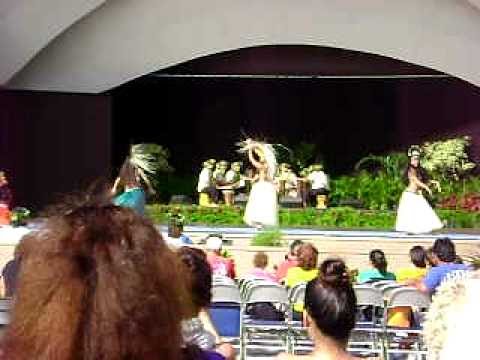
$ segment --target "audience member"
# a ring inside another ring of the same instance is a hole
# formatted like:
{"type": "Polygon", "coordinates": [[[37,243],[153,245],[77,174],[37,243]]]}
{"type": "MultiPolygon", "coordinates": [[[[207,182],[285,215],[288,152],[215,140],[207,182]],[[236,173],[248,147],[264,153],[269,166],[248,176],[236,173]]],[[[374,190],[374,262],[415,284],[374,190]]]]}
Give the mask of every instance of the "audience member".
{"type": "Polygon", "coordinates": [[[429,270],[423,280],[412,281],[408,284],[417,287],[420,291],[431,294],[435,292],[436,288],[452,273],[460,271],[460,272],[464,272],[470,269],[467,265],[455,263],[456,257],[455,244],[448,238],[440,238],[435,241],[432,249],[433,255],[433,260],[437,265],[429,270]]]}
{"type": "Polygon", "coordinates": [[[4,284],[4,291],[5,289],[4,297],[10,298],[14,296],[16,291],[17,283],[17,278],[19,273],[21,261],[22,243],[19,243],[15,248],[14,254],[14,258],[8,262],[4,267],[2,271],[2,276],[4,284]]]}
{"type": "Polygon", "coordinates": [[[298,258],[298,251],[300,247],[303,243],[301,240],[294,240],[289,246],[289,252],[286,256],[284,261],[278,265],[276,272],[276,277],[279,282],[284,282],[286,276],[289,269],[298,265],[297,256],[298,258]]]}
{"type": "Polygon", "coordinates": [[[190,319],[182,322],[182,330],[184,341],[188,344],[193,344],[204,350],[214,350],[229,359],[235,359],[235,352],[232,346],[226,343],[221,343],[221,340],[211,320],[207,309],[210,304],[212,295],[212,272],[205,254],[202,250],[188,247],[181,247],[178,251],[180,258],[187,269],[186,273],[190,280],[190,288],[193,305],[193,310],[190,319]]]}
{"type": "Polygon", "coordinates": [[[168,230],[168,234],[164,235],[164,239],[168,245],[172,246],[173,247],[180,247],[185,245],[189,245],[193,244],[192,240],[186,235],[183,232],[183,225],[181,224],[176,224],[173,226],[169,226],[168,230]]]}
{"type": "Polygon", "coordinates": [[[383,251],[378,249],[370,251],[369,257],[372,268],[365,270],[360,272],[357,279],[358,283],[364,283],[377,281],[384,280],[396,280],[395,274],[387,271],[387,261],[385,255],[383,251]]]}
{"type": "Polygon", "coordinates": [[[415,246],[410,249],[409,253],[411,262],[413,266],[406,268],[399,269],[396,273],[396,280],[399,282],[410,280],[416,280],[423,279],[427,272],[426,258],[427,260],[425,249],[421,246],[415,246]]]}
{"type": "Polygon", "coordinates": [[[429,247],[426,251],[426,259],[430,267],[434,267],[438,265],[438,260],[435,255],[434,257],[433,251],[433,247],[429,247]]]}
{"type": "MultiPolygon", "coordinates": [[[[180,321],[186,314],[189,304],[185,284],[181,277],[180,263],[174,254],[170,251],[153,225],[130,209],[122,208],[104,202],[96,204],[86,204],[48,219],[39,231],[33,232],[24,238],[22,246],[22,267],[18,280],[16,298],[11,321],[1,341],[1,351],[4,358],[20,360],[140,359],[180,359],[190,352],[181,349],[183,344],[180,321]]],[[[199,352],[195,359],[212,359],[222,356],[199,352]]]]}
{"type": "MultiPolygon", "coordinates": [[[[301,245],[298,251],[298,266],[290,268],[285,279],[285,285],[290,288],[291,288],[301,283],[305,283],[317,277],[318,273],[317,263],[318,261],[318,250],[311,243],[306,243],[301,245]]],[[[296,321],[303,311],[304,307],[303,302],[299,302],[293,305],[294,313],[294,318],[296,321]]]]}
{"type": "Polygon", "coordinates": [[[254,268],[248,273],[247,278],[263,279],[268,281],[277,282],[277,278],[273,274],[266,270],[268,263],[268,255],[264,252],[257,252],[255,255],[253,260],[254,268]]]}
{"type": "Polygon", "coordinates": [[[424,325],[424,330],[425,340],[428,350],[428,359],[439,360],[473,359],[478,351],[477,347],[478,341],[478,331],[477,327],[480,322],[480,312],[478,308],[478,300],[480,297],[480,276],[479,272],[474,272],[470,278],[460,278],[444,282],[438,287],[427,315],[424,325]]]}
{"type": "Polygon", "coordinates": [[[347,269],[343,261],[336,259],[328,259],[321,264],[318,278],[311,281],[307,284],[305,298],[305,322],[314,344],[314,352],[306,356],[296,356],[283,354],[279,355],[279,359],[299,359],[303,358],[316,359],[326,359],[347,360],[358,359],[348,354],[346,349],[347,343],[351,332],[355,325],[357,303],[355,294],[351,284],[347,269]]]}
{"type": "Polygon", "coordinates": [[[236,277],[235,264],[233,258],[227,258],[223,257],[221,253],[222,249],[222,245],[223,241],[221,236],[217,235],[210,235],[207,239],[206,243],[207,253],[207,260],[210,265],[212,272],[214,276],[224,276],[229,277],[233,279],[236,277]]]}
{"type": "Polygon", "coordinates": [[[285,283],[287,287],[293,287],[298,284],[303,282],[307,282],[313,279],[318,276],[317,262],[318,260],[318,251],[316,247],[309,243],[305,243],[300,246],[298,253],[297,266],[291,268],[287,271],[287,275],[285,279],[285,283]]]}

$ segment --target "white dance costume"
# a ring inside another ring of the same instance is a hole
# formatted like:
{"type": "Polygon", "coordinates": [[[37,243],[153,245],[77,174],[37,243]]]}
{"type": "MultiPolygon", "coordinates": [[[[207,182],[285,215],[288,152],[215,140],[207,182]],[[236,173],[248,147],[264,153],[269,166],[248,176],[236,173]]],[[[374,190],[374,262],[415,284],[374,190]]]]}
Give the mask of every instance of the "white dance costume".
{"type": "Polygon", "coordinates": [[[248,139],[240,144],[239,152],[246,153],[256,148],[260,149],[263,155],[263,166],[266,167],[260,171],[265,171],[258,182],[253,183],[246,206],[244,216],[244,222],[250,226],[274,227],[278,226],[278,205],[277,190],[275,184],[268,180],[274,178],[277,166],[275,152],[272,145],[248,139]]]}
{"type": "Polygon", "coordinates": [[[261,180],[252,185],[251,191],[246,205],[244,217],[245,223],[251,226],[264,225],[262,226],[274,227],[278,225],[278,212],[277,191],[275,186],[272,182],[261,180]]]}
{"type": "Polygon", "coordinates": [[[396,224],[395,229],[398,231],[413,233],[417,234],[428,233],[434,230],[440,229],[444,226],[441,221],[422,194],[416,193],[406,190],[402,194],[397,212],[396,224]]]}

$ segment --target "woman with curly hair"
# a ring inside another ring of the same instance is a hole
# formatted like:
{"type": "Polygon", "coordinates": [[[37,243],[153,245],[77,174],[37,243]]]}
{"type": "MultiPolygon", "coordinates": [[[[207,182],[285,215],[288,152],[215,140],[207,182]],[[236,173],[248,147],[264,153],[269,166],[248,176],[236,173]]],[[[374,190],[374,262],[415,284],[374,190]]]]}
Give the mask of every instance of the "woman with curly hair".
{"type": "Polygon", "coordinates": [[[187,344],[196,346],[205,351],[215,351],[222,355],[226,358],[231,360],[235,359],[235,352],[233,348],[230,344],[222,342],[211,320],[207,309],[210,304],[212,295],[212,272],[205,253],[199,249],[188,247],[181,247],[177,252],[186,269],[183,273],[187,276],[191,296],[193,304],[192,312],[189,315],[188,320],[184,320],[182,324],[182,331],[184,340],[187,344]]]}
{"type": "Polygon", "coordinates": [[[1,342],[2,359],[23,360],[69,360],[98,359],[121,360],[127,359],[150,360],[164,359],[169,360],[185,359],[185,352],[182,348],[181,319],[185,317],[190,305],[181,274],[179,261],[166,245],[151,222],[137,215],[130,209],[115,206],[107,203],[84,205],[49,218],[41,229],[26,236],[22,242],[22,261],[12,319],[1,342]]]}

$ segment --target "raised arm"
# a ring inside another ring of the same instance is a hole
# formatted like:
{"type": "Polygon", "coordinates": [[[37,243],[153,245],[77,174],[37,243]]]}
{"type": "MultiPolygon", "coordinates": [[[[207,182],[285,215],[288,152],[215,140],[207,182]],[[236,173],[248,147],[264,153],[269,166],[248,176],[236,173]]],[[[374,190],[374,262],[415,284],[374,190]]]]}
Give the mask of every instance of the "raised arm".
{"type": "Polygon", "coordinates": [[[120,177],[117,177],[111,190],[112,195],[113,194],[116,194],[118,190],[118,188],[120,185],[121,180],[120,177]]]}
{"type": "Polygon", "coordinates": [[[250,148],[248,151],[248,155],[249,159],[253,166],[257,168],[257,169],[264,168],[264,165],[260,162],[255,159],[253,152],[253,148],[250,148]]]}

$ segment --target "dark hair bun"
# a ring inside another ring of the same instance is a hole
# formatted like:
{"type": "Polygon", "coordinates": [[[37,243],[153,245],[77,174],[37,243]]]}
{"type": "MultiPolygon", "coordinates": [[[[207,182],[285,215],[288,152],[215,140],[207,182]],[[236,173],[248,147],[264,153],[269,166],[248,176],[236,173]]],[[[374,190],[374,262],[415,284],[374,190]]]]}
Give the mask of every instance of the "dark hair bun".
{"type": "Polygon", "coordinates": [[[346,285],[350,282],[350,278],[348,272],[348,270],[343,260],[339,259],[328,259],[321,264],[320,269],[320,279],[325,286],[329,286],[333,287],[346,285]]]}

